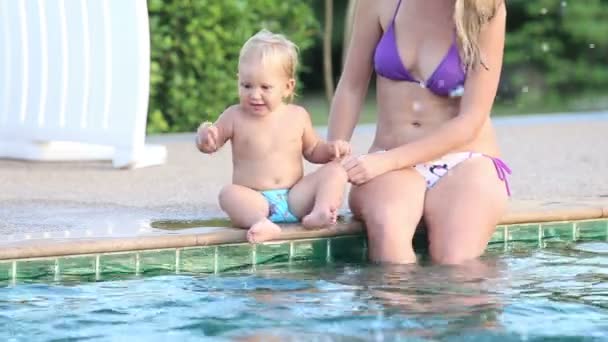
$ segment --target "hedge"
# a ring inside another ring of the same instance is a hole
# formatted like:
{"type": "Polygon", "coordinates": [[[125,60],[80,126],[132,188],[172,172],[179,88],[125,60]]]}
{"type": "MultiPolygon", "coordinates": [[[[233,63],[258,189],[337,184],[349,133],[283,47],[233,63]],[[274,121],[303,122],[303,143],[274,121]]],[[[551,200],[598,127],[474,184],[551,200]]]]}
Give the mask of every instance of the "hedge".
{"type": "Polygon", "coordinates": [[[246,39],[262,28],[284,34],[292,40],[304,51],[312,45],[319,34],[319,24],[308,2],[299,0],[229,0],[225,1],[211,0],[148,0],[151,37],[151,81],[148,129],[150,133],[194,130],[201,121],[214,119],[228,106],[237,100],[236,76],[239,50],[246,39]]]}

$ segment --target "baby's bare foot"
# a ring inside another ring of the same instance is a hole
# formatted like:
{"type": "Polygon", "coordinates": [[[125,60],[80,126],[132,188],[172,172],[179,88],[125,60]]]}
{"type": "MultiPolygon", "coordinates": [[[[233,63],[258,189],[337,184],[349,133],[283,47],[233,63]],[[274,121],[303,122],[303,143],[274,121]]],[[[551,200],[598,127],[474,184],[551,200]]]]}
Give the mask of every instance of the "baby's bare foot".
{"type": "Polygon", "coordinates": [[[282,229],[276,224],[267,219],[264,219],[251,226],[247,233],[247,240],[251,243],[258,243],[270,240],[280,235],[282,229]]]}
{"type": "Polygon", "coordinates": [[[328,208],[330,209],[324,210],[320,210],[314,211],[302,218],[302,224],[305,228],[309,229],[320,228],[324,228],[335,225],[337,221],[337,209],[332,207],[328,208]]]}

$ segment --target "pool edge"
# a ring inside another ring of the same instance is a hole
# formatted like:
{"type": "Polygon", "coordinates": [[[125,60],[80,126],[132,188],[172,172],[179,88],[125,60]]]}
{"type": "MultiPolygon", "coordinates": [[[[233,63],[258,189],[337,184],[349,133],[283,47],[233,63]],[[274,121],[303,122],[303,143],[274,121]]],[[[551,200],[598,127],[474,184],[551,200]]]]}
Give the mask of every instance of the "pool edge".
{"type": "MultiPolygon", "coordinates": [[[[155,229],[139,235],[115,237],[98,237],[51,239],[38,239],[22,241],[0,245],[0,261],[22,259],[56,257],[64,256],[165,249],[246,243],[245,229],[215,227],[211,233],[193,233],[187,229],[169,232],[155,229]]],[[[549,201],[514,201],[504,218],[500,221],[498,227],[521,226],[530,226],[532,230],[539,229],[537,224],[548,223],[556,223],[603,219],[608,218],[608,201],[598,199],[567,202],[549,201]]],[[[351,235],[359,235],[364,231],[361,223],[350,218],[330,229],[314,230],[307,230],[298,225],[286,225],[282,235],[275,241],[285,241],[305,239],[318,239],[351,235]]]]}

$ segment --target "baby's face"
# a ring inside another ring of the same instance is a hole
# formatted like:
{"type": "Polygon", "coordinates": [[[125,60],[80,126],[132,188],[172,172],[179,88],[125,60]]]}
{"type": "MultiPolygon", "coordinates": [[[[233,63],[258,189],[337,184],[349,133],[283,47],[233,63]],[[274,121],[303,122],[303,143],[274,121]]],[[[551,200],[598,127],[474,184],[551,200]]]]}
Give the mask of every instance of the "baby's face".
{"type": "Polygon", "coordinates": [[[269,61],[262,63],[258,60],[246,60],[241,62],[238,75],[240,104],[246,111],[253,115],[262,116],[269,114],[283,105],[283,99],[288,96],[293,92],[295,81],[287,76],[281,65],[269,61]]]}

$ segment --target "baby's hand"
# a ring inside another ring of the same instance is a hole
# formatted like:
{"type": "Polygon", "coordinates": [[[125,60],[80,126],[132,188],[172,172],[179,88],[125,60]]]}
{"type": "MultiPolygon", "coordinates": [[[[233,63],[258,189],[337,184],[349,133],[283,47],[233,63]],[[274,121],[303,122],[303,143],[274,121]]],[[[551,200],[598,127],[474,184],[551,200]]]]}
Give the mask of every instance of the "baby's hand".
{"type": "Polygon", "coordinates": [[[351,154],[351,148],[350,144],[346,141],[342,140],[337,140],[329,142],[328,143],[329,150],[330,152],[331,160],[340,159],[350,154],[351,154]]]}
{"type": "Polygon", "coordinates": [[[219,133],[217,128],[210,122],[204,122],[197,128],[197,145],[201,151],[208,153],[212,153],[218,150],[218,139],[219,133]]]}

